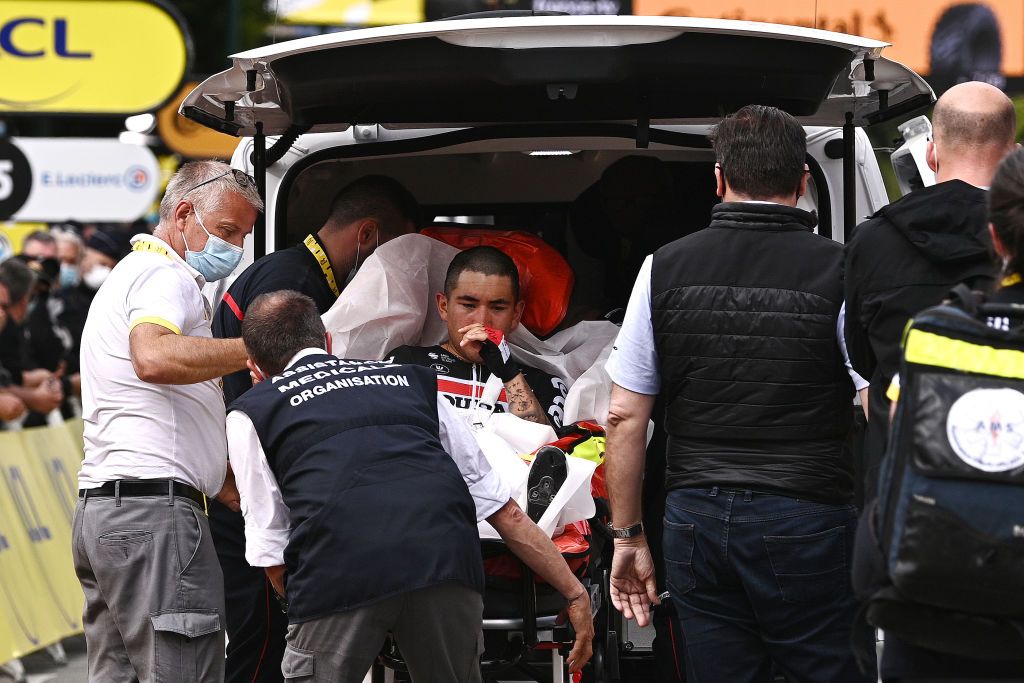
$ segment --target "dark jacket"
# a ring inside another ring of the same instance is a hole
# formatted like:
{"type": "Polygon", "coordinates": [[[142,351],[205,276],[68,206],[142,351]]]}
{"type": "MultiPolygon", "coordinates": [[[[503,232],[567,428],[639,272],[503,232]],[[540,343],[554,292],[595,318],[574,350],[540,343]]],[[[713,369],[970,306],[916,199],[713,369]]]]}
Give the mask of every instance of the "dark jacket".
{"type": "Polygon", "coordinates": [[[837,503],[850,500],[853,480],[843,446],[852,418],[853,385],[845,369],[837,337],[837,324],[843,296],[841,280],[842,246],[812,232],[816,220],[807,211],[775,204],[725,203],[714,208],[709,228],[670,244],[654,253],[651,283],[652,320],[666,411],[668,488],[721,486],[758,490],[837,503]]]}
{"type": "Polygon", "coordinates": [[[902,333],[911,317],[926,308],[940,303],[953,286],[962,282],[975,289],[990,289],[995,270],[986,220],[987,192],[957,179],[912,192],[882,209],[857,228],[847,246],[845,256],[846,342],[854,369],[871,383],[868,432],[865,441],[865,497],[871,499],[877,486],[877,468],[885,449],[889,406],[885,392],[898,368],[902,333]]]}
{"type": "MultiPolygon", "coordinates": [[[[322,316],[338,299],[328,284],[323,271],[316,258],[304,244],[300,244],[263,256],[242,272],[229,288],[214,312],[212,323],[212,335],[217,338],[241,338],[241,319],[235,309],[244,316],[244,312],[256,297],[264,293],[286,290],[295,290],[312,298],[322,316]]],[[[243,370],[224,376],[223,383],[225,402],[229,404],[253,386],[247,370],[243,370]]],[[[343,281],[338,281],[337,286],[343,286],[343,281]]]]}
{"type": "Polygon", "coordinates": [[[291,531],[284,557],[288,575],[289,621],[297,624],[445,582],[455,582],[483,593],[483,574],[474,502],[457,465],[440,443],[435,373],[428,368],[344,360],[325,354],[307,356],[272,381],[260,383],[230,405],[250,417],[289,512],[291,531]]]}

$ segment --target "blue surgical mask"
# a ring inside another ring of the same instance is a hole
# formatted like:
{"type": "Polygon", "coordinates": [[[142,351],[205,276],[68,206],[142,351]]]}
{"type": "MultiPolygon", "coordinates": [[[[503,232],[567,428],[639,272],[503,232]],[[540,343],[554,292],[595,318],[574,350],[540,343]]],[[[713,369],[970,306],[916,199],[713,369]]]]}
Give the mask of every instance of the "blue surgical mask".
{"type": "Polygon", "coordinates": [[[60,267],[60,274],[59,283],[62,288],[71,288],[77,286],[80,281],[80,275],[78,266],[62,263],[60,267]]]}
{"type": "Polygon", "coordinates": [[[197,211],[193,208],[197,222],[208,236],[208,241],[201,252],[190,251],[183,232],[182,234],[186,244],[186,263],[200,273],[208,282],[219,280],[231,274],[240,261],[243,255],[243,248],[231,244],[209,232],[197,211]]]}

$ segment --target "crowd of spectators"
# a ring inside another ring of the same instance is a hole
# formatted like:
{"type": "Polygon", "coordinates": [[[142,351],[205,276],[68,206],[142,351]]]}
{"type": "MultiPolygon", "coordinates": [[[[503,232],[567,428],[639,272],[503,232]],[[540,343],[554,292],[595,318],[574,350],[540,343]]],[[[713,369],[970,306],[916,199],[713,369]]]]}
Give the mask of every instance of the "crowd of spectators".
{"type": "Polygon", "coordinates": [[[46,425],[51,414],[67,418],[80,412],[79,356],[82,331],[93,296],[113,268],[130,250],[130,236],[140,232],[149,232],[149,227],[143,220],[133,224],[89,224],[69,223],[55,224],[28,234],[15,253],[0,261],[0,423],[0,429],[46,425]]]}

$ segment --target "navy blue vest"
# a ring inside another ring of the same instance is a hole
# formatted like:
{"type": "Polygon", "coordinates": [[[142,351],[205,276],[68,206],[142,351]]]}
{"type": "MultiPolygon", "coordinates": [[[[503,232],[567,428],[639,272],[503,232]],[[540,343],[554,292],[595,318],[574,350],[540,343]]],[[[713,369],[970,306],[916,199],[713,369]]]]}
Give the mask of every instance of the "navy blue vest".
{"type": "Polygon", "coordinates": [[[428,368],[346,360],[321,354],[307,356],[273,380],[260,383],[233,403],[230,409],[243,411],[252,421],[290,513],[291,535],[284,555],[288,574],[289,622],[296,623],[359,607],[394,595],[453,580],[482,593],[483,573],[474,503],[457,466],[439,442],[436,374],[428,368]]]}

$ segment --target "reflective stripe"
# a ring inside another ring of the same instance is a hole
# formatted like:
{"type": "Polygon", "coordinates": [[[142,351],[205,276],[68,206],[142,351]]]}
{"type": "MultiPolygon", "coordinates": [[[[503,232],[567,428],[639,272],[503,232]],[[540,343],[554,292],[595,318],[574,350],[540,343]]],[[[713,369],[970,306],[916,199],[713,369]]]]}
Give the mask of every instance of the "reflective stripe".
{"type": "Polygon", "coordinates": [[[918,329],[911,329],[907,337],[905,351],[905,359],[912,363],[952,369],[971,373],[1019,379],[1024,379],[1024,352],[1011,349],[1001,349],[946,337],[918,329]]]}
{"type": "Polygon", "coordinates": [[[894,402],[898,401],[900,394],[901,388],[898,379],[894,378],[892,382],[888,388],[886,392],[886,396],[890,402],[894,402]]]}
{"type": "Polygon", "coordinates": [[[130,325],[130,331],[139,325],[144,324],[155,324],[165,328],[178,335],[182,334],[180,328],[169,321],[159,317],[153,316],[146,316],[133,320],[130,325]]]}
{"type": "Polygon", "coordinates": [[[230,294],[229,292],[225,292],[222,299],[236,317],[239,322],[244,321],[244,313],[230,294]]]}
{"type": "Polygon", "coordinates": [[[340,296],[340,291],[338,288],[331,264],[326,254],[313,235],[311,234],[304,239],[304,245],[317,260],[322,270],[328,285],[333,293],[336,297],[340,296]]]}
{"type": "Polygon", "coordinates": [[[169,259],[171,258],[166,248],[159,244],[148,240],[139,240],[133,244],[132,249],[133,252],[151,252],[163,255],[169,259]]]}

